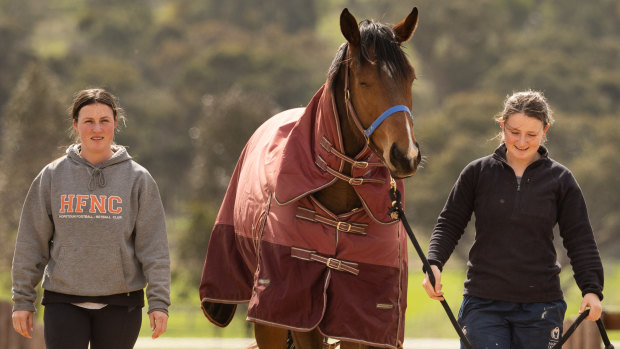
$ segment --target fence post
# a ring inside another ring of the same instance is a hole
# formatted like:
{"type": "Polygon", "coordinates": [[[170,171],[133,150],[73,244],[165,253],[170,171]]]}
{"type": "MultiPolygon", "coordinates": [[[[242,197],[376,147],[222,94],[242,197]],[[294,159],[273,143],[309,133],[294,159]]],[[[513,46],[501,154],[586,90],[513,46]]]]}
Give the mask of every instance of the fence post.
{"type": "Polygon", "coordinates": [[[612,310],[610,311],[606,311],[604,310],[601,317],[604,325],[607,330],[620,330],[620,309],[616,308],[612,308],[612,310]]]}

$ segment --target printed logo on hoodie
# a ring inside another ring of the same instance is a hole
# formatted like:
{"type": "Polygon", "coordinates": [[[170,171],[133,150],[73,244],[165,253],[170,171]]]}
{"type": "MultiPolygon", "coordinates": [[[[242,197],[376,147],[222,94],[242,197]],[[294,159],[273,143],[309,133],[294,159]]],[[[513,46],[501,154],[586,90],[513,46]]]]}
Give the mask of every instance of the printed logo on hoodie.
{"type": "Polygon", "coordinates": [[[121,214],[123,210],[121,197],[117,196],[99,195],[64,194],[60,196],[60,203],[59,218],[86,218],[109,219],[118,219],[122,218],[121,214]]]}

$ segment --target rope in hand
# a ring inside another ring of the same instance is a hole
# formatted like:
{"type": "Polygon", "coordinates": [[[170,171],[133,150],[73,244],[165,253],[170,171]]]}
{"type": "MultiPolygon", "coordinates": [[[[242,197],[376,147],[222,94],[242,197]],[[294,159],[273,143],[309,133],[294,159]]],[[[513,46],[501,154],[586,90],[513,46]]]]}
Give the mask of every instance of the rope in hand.
{"type": "MultiPolygon", "coordinates": [[[[401,202],[401,192],[397,189],[395,181],[392,178],[390,192],[390,197],[392,201],[392,206],[389,213],[393,219],[400,219],[423,264],[425,270],[427,271],[429,279],[432,285],[435,286],[436,281],[433,273],[431,269],[430,264],[427,259],[410,226],[407,221],[401,202]]],[[[462,330],[455,317],[444,296],[444,300],[440,301],[444,309],[461,340],[467,349],[474,349],[462,330]]]]}
{"type": "MultiPolygon", "coordinates": [[[[400,219],[422,262],[425,270],[426,270],[431,284],[435,286],[436,281],[430,265],[407,220],[402,207],[400,191],[397,189],[395,181],[392,179],[389,194],[392,201],[392,206],[389,211],[390,215],[393,219],[400,219]]],[[[459,325],[444,296],[444,300],[440,302],[462,342],[467,349],[474,349],[459,325]]],[[[586,309],[575,321],[563,335],[561,339],[552,349],[561,349],[562,345],[566,342],[576,329],[589,313],[591,309],[586,309]]],[[[615,349],[611,343],[606,332],[604,325],[600,317],[596,322],[603,341],[605,345],[605,349],[615,349]]]]}
{"type": "MultiPolygon", "coordinates": [[[[560,341],[553,346],[552,349],[561,349],[562,346],[574,332],[584,319],[589,315],[590,309],[586,309],[583,313],[579,315],[575,321],[564,333],[560,341]]],[[[606,332],[604,325],[600,317],[596,322],[598,328],[602,339],[605,345],[605,349],[614,349],[614,347],[611,343],[606,332]]]]}

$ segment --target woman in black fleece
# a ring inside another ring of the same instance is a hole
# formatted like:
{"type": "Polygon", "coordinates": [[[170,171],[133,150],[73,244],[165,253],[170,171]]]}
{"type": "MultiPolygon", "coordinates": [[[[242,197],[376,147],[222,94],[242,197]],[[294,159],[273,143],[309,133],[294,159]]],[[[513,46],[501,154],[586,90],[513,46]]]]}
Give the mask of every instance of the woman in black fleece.
{"type": "Polygon", "coordinates": [[[464,297],[458,320],[475,348],[546,349],[552,347],[560,338],[566,308],[559,278],[560,268],[553,243],[553,228],[557,224],[574,272],[574,276],[583,296],[580,312],[590,307],[590,315],[585,319],[596,321],[600,316],[603,285],[603,268],[588,217],[585,201],[576,180],[567,168],[548,157],[547,149],[542,145],[553,118],[544,96],[537,91],[517,92],[506,99],[503,112],[496,118],[501,127],[502,144],[492,154],[474,161],[464,168],[455,184],[439,217],[430,241],[428,257],[437,285],[431,285],[427,274],[422,286],[432,299],[442,300],[440,273],[463,233],[473,213],[475,214],[475,241],[469,253],[467,278],[464,284],[464,297]]]}

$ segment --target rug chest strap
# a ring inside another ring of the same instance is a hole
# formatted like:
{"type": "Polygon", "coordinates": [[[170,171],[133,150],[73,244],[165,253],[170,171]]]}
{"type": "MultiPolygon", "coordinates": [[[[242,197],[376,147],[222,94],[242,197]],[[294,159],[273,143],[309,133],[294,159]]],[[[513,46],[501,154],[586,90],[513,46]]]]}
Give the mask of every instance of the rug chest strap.
{"type": "Polygon", "coordinates": [[[301,207],[297,207],[296,216],[298,218],[314,222],[322,223],[323,224],[334,227],[339,231],[361,235],[366,235],[366,230],[367,224],[357,223],[351,223],[332,219],[319,215],[315,211],[301,207]]]}
{"type": "Polygon", "coordinates": [[[318,262],[324,264],[328,267],[335,270],[347,272],[357,276],[359,273],[359,269],[357,269],[358,264],[356,263],[344,261],[335,258],[327,257],[318,254],[313,250],[309,250],[296,247],[291,247],[291,256],[298,259],[309,261],[313,261],[318,262]]]}
{"type": "Polygon", "coordinates": [[[378,162],[357,161],[351,158],[334,148],[330,141],[324,136],[323,136],[320,143],[321,147],[324,148],[327,152],[332,154],[341,159],[351,164],[352,167],[362,169],[369,167],[385,167],[384,163],[378,162]]]}
{"type": "Polygon", "coordinates": [[[380,179],[372,178],[352,177],[345,175],[338,171],[330,167],[327,163],[321,156],[317,156],[315,163],[320,169],[330,174],[335,177],[347,182],[352,185],[361,185],[365,183],[377,183],[382,184],[386,182],[380,179]]]}

